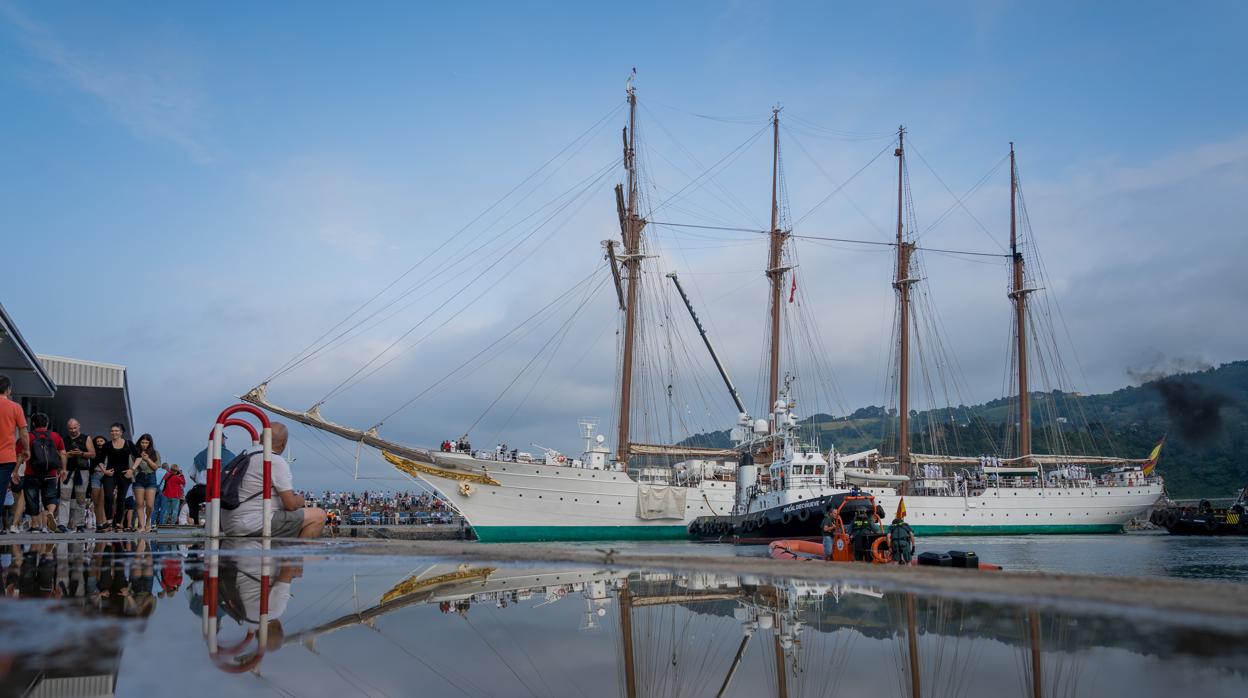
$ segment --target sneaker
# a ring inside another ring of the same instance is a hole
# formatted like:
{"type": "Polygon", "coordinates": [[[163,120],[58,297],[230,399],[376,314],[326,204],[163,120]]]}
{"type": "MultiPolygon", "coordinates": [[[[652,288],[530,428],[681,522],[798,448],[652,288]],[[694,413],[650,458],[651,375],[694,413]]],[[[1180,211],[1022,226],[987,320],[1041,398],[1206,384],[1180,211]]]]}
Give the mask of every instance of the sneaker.
{"type": "Polygon", "coordinates": [[[86,527],[84,526],[79,526],[75,529],[77,533],[85,533],[86,531],[86,527]]]}
{"type": "Polygon", "coordinates": [[[43,533],[44,534],[49,533],[49,531],[46,526],[40,526],[38,530],[39,533],[43,533]]]}
{"type": "Polygon", "coordinates": [[[12,524],[14,525],[11,525],[9,529],[8,529],[10,533],[12,533],[16,534],[20,532],[18,527],[17,524],[12,524]]]}
{"type": "Polygon", "coordinates": [[[62,533],[66,533],[68,532],[68,528],[64,525],[58,525],[57,528],[57,532],[62,533]]]}

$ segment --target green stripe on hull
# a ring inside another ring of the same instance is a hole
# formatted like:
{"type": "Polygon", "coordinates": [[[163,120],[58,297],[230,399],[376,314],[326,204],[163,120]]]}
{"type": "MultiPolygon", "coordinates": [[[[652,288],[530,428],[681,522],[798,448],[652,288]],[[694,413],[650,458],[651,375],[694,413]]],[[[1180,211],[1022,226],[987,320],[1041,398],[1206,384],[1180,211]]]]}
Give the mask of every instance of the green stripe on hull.
{"type": "Polygon", "coordinates": [[[911,526],[917,536],[964,536],[1009,535],[1068,534],[1094,534],[1121,533],[1123,529],[1122,525],[1108,524],[1031,525],[969,525],[965,526],[951,525],[915,525],[911,526]]]}
{"type": "Polygon", "coordinates": [[[479,526],[473,527],[479,540],[485,542],[583,541],[604,540],[673,540],[684,539],[688,537],[686,526],[682,525],[669,526],[479,526]]]}

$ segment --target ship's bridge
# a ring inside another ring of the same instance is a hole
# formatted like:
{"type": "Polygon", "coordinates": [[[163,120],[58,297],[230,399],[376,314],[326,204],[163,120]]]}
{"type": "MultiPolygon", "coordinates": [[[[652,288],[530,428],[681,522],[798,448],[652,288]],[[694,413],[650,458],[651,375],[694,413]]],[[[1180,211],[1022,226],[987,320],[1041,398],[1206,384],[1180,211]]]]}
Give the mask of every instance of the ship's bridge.
{"type": "Polygon", "coordinates": [[[785,489],[799,487],[804,488],[817,487],[826,482],[827,460],[817,451],[794,451],[785,460],[774,463],[770,468],[770,474],[772,482],[779,483],[781,488],[785,489]]]}

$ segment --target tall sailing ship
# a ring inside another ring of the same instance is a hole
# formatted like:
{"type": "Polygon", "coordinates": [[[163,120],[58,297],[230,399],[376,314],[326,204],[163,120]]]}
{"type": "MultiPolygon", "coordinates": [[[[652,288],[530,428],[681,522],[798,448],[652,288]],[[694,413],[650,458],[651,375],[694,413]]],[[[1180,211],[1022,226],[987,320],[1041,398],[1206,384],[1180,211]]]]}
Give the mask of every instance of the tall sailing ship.
{"type": "Polygon", "coordinates": [[[269,403],[263,383],[242,398],[271,412],[380,450],[393,466],[433,488],[462,514],[481,541],[510,541],[685,538],[688,524],[697,516],[730,513],[737,495],[731,464],[738,454],[732,450],[634,442],[631,426],[634,372],[637,350],[645,220],[640,213],[636,141],[637,99],[631,79],[626,91],[629,110],[623,160],[627,180],[615,189],[623,249],[613,239],[606,244],[623,320],[617,439],[614,461],[604,435],[595,433],[593,421],[582,421],[584,448],[581,458],[570,458],[547,448],[539,459],[501,450],[476,450],[458,445],[450,450],[415,448],[381,438],[376,430],[359,430],[324,420],[318,408],[300,412],[269,403]],[[630,466],[649,457],[699,464],[696,468],[630,466]]]}
{"type": "Polygon", "coordinates": [[[833,481],[862,485],[888,513],[897,510],[903,498],[909,521],[918,535],[959,534],[1118,533],[1133,519],[1143,518],[1163,495],[1163,479],[1154,471],[1161,447],[1160,443],[1145,460],[1061,453],[1037,454],[1032,448],[1033,425],[1029,379],[1028,297],[1040,289],[1029,285],[1019,235],[1018,196],[1019,182],[1013,143],[1010,148],[1010,243],[1011,284],[1008,296],[1014,305],[1014,343],[1017,390],[1017,452],[1010,458],[913,453],[911,445],[910,358],[912,321],[911,288],[919,280],[914,272],[915,243],[907,238],[904,213],[905,129],[898,130],[898,202],[896,235],[897,353],[898,395],[896,456],[885,458],[876,450],[834,458],[833,481]],[[898,483],[897,474],[909,477],[898,483]]]}
{"type": "MultiPolygon", "coordinates": [[[[413,447],[381,437],[377,429],[358,429],[330,422],[320,414],[320,403],[308,410],[291,410],[269,402],[266,381],[243,396],[248,402],[306,425],[379,450],[395,468],[427,484],[460,511],[482,541],[682,538],[698,517],[731,517],[739,524],[805,512],[860,486],[888,512],[895,510],[903,497],[911,524],[918,534],[963,534],[1113,532],[1146,512],[1162,495],[1162,480],[1152,472],[1157,452],[1148,461],[1033,452],[1027,369],[1027,297],[1037,289],[1028,287],[1015,221],[1017,175],[1011,146],[1011,262],[1018,378],[1018,446],[1016,457],[994,458],[914,453],[910,444],[910,300],[916,244],[908,238],[904,223],[905,130],[897,131],[898,203],[896,250],[898,412],[895,456],[885,457],[876,449],[852,455],[823,450],[816,441],[803,436],[791,387],[794,376],[781,374],[784,291],[792,266],[786,266],[785,246],[792,233],[780,224],[779,109],[772,111],[772,199],[767,268],[769,298],[766,415],[754,420],[748,413],[674,274],[673,279],[739,412],[730,449],[636,442],[632,426],[636,355],[639,350],[639,307],[646,221],[640,209],[636,135],[638,101],[631,80],[627,88],[628,124],[624,131],[623,163],[626,181],[615,188],[621,239],[604,243],[622,318],[615,452],[591,420],[582,420],[583,453],[577,459],[546,448],[539,457],[501,449],[476,451],[462,442],[437,449],[413,447]]],[[[723,534],[739,534],[730,526],[723,534]]]]}

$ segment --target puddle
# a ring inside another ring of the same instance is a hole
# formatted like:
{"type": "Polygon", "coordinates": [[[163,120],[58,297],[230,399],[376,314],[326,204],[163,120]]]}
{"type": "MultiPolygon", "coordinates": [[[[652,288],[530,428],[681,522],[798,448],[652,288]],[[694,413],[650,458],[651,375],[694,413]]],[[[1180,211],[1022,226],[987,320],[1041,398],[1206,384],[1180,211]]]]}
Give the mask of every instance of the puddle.
{"type": "Polygon", "coordinates": [[[4,695],[154,695],[697,696],[1106,696],[1240,695],[1248,681],[1248,645],[1246,638],[1175,618],[1086,608],[1061,609],[940,597],[855,584],[533,563],[519,565],[351,554],[349,547],[313,545],[263,550],[256,540],[207,556],[189,544],[61,544],[2,548],[6,598],[0,605],[0,692],[4,695]]]}

